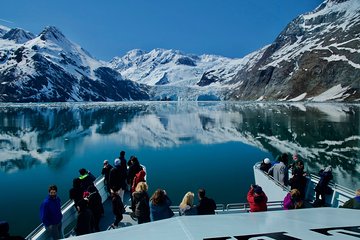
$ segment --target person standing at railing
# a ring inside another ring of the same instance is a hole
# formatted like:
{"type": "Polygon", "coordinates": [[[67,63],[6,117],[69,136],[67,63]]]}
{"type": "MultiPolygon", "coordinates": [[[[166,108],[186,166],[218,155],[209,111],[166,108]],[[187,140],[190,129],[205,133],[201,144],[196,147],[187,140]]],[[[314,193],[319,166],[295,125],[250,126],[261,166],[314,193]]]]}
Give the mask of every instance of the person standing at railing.
{"type": "Polygon", "coordinates": [[[260,170],[265,171],[263,172],[268,173],[269,170],[272,166],[271,162],[269,158],[265,158],[265,160],[264,158],[260,165],[260,170]]]}
{"type": "Polygon", "coordinates": [[[150,219],[151,221],[155,221],[173,217],[175,215],[174,214],[170,207],[172,203],[165,190],[161,189],[157,189],[153,194],[150,199],[149,203],[150,211],[150,219]]]}
{"type": "Polygon", "coordinates": [[[343,206],[340,207],[344,208],[359,209],[360,209],[360,189],[356,189],[358,190],[354,193],[357,195],[353,198],[352,198],[345,202],[343,206]]]}
{"type": "Polygon", "coordinates": [[[250,206],[250,212],[256,212],[267,211],[267,203],[268,199],[266,195],[263,191],[261,187],[257,185],[251,185],[247,195],[247,200],[250,206]]]}
{"type": "Polygon", "coordinates": [[[86,189],[91,185],[93,185],[96,178],[95,177],[92,173],[84,168],[81,168],[79,171],[80,176],[79,177],[80,181],[81,179],[81,188],[83,192],[88,190],[86,189]]]}
{"type": "Polygon", "coordinates": [[[288,166],[287,168],[288,160],[288,155],[285,153],[283,153],[279,158],[278,156],[279,163],[276,164],[271,167],[268,172],[274,179],[282,184],[282,185],[287,186],[288,186],[289,177],[288,176],[288,166]]]}
{"type": "Polygon", "coordinates": [[[74,178],[73,181],[73,186],[69,191],[69,199],[73,200],[74,201],[74,205],[75,209],[77,209],[77,205],[79,201],[83,199],[83,190],[81,186],[81,180],[78,178],[74,178]]]}
{"type": "Polygon", "coordinates": [[[85,199],[78,201],[78,207],[77,205],[78,213],[75,229],[76,236],[84,235],[86,234],[93,233],[94,231],[94,226],[95,222],[94,217],[92,212],[88,207],[88,203],[85,199]]]}
{"type": "Polygon", "coordinates": [[[314,203],[314,207],[320,207],[325,206],[325,199],[326,195],[331,193],[331,189],[328,185],[331,180],[333,179],[332,168],[333,167],[329,166],[324,169],[322,169],[319,171],[320,179],[315,188],[316,196],[315,202],[314,203]]]}
{"type": "Polygon", "coordinates": [[[123,202],[124,195],[126,188],[126,183],[127,171],[126,162],[122,161],[118,158],[117,157],[114,161],[114,167],[111,169],[109,177],[109,182],[111,190],[117,192],[120,197],[122,202],[123,202]]]}
{"type": "Polygon", "coordinates": [[[62,218],[63,216],[61,210],[61,201],[59,197],[57,195],[57,186],[55,185],[51,185],[48,190],[49,195],[47,197],[42,203],[40,209],[40,214],[41,220],[44,225],[46,230],[50,236],[51,239],[61,239],[63,238],[62,227],[62,218]]]}
{"type": "Polygon", "coordinates": [[[117,191],[113,191],[111,188],[112,211],[115,216],[115,221],[109,226],[112,228],[117,228],[120,222],[123,218],[123,213],[125,212],[123,203],[117,191]]]}
{"type": "Polygon", "coordinates": [[[306,175],[307,175],[305,171],[304,173],[304,163],[302,160],[298,160],[294,166],[292,168],[292,175],[293,175],[289,182],[291,189],[296,189],[299,191],[301,199],[304,199],[305,197],[305,191],[307,182],[306,175]]]}
{"type": "Polygon", "coordinates": [[[133,193],[132,192],[134,205],[135,206],[134,213],[135,217],[137,218],[138,224],[147,223],[145,222],[150,222],[150,213],[149,200],[149,196],[147,192],[148,188],[148,185],[144,182],[139,182],[136,187],[133,193]]]}
{"type": "Polygon", "coordinates": [[[112,194],[110,192],[110,187],[109,178],[110,172],[113,167],[111,164],[109,164],[108,160],[104,160],[103,164],[103,168],[102,169],[101,174],[104,175],[104,184],[106,187],[106,191],[107,189],[108,194],[112,194]]]}
{"type": "Polygon", "coordinates": [[[205,189],[201,188],[198,190],[198,194],[199,202],[197,206],[197,211],[199,215],[202,215],[215,214],[216,206],[216,204],[214,200],[210,198],[209,199],[206,195],[205,189]]]}
{"type": "Polygon", "coordinates": [[[302,200],[300,191],[299,191],[296,189],[292,189],[285,197],[283,201],[283,206],[285,210],[293,209],[297,209],[302,207],[303,206],[303,202],[302,200]]]}
{"type": "Polygon", "coordinates": [[[197,209],[195,205],[194,207],[194,193],[192,192],[187,192],[184,196],[181,203],[180,202],[179,209],[179,215],[197,215],[197,209]]]}

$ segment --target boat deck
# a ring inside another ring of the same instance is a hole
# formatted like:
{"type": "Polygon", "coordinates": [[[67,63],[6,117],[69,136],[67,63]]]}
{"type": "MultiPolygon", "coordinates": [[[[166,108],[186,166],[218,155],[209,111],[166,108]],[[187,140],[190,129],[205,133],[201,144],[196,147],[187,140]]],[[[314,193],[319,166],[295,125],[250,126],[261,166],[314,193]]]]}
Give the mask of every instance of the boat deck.
{"type": "Polygon", "coordinates": [[[194,239],[204,239],[208,240],[223,239],[267,239],[298,240],[302,239],[311,240],[340,240],[360,239],[360,221],[358,210],[326,207],[328,208],[314,208],[291,210],[286,210],[251,213],[243,213],[185,216],[180,216],[158,221],[116,229],[108,231],[90,234],[82,236],[74,237],[74,239],[84,239],[88,240],[97,239],[145,239],[149,240],[156,239],[171,239],[175,240],[194,239]]]}

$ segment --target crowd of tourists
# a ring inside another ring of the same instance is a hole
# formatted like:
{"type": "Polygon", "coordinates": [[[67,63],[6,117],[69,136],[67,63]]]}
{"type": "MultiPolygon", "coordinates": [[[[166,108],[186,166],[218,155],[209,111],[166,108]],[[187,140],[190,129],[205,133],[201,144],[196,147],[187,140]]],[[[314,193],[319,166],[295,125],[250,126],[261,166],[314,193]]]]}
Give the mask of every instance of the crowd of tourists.
{"type": "MultiPolygon", "coordinates": [[[[150,198],[148,191],[148,186],[146,180],[146,172],[136,156],[131,156],[127,162],[125,152],[121,151],[119,157],[114,160],[114,167],[110,164],[108,160],[104,160],[101,173],[104,177],[104,184],[110,198],[114,217],[114,221],[109,228],[117,228],[122,220],[125,212],[124,203],[124,191],[130,191],[131,211],[130,216],[139,224],[173,217],[174,213],[170,207],[172,202],[164,189],[157,189],[150,198]]],[[[79,176],[73,179],[73,186],[69,191],[69,198],[73,200],[78,215],[74,231],[77,236],[100,231],[99,223],[104,213],[103,201],[94,182],[96,178],[92,173],[83,167],[79,171],[79,176]]],[[[297,153],[293,155],[293,162],[289,164],[287,153],[277,157],[273,164],[267,157],[261,162],[260,169],[271,176],[277,181],[285,186],[290,186],[290,190],[284,197],[283,206],[285,210],[302,208],[304,204],[305,192],[307,182],[306,178],[307,174],[304,170],[304,162],[298,159],[297,153]],[[290,168],[292,176],[289,180],[289,170],[290,168]]],[[[57,185],[51,185],[48,189],[48,195],[40,206],[40,214],[41,220],[51,239],[60,239],[64,237],[62,231],[62,221],[61,202],[57,194],[57,185]]],[[[196,195],[192,192],[187,192],[179,205],[179,215],[196,215],[215,214],[216,204],[214,200],[206,196],[205,189],[201,188],[197,191],[198,204],[194,204],[196,195]]],[[[267,211],[267,197],[261,186],[252,184],[247,194],[247,199],[251,212],[267,211]]],[[[332,170],[330,166],[319,171],[320,179],[315,188],[316,196],[314,207],[324,206],[326,194],[330,191],[328,185],[332,177],[332,170]]],[[[357,189],[355,197],[346,202],[342,207],[360,209],[360,189],[357,189]]],[[[0,239],[14,239],[9,236],[9,223],[2,221],[0,225],[0,239]]]]}
{"type": "MultiPolygon", "coordinates": [[[[304,169],[304,162],[298,158],[297,152],[292,155],[292,162],[290,165],[288,154],[284,153],[276,157],[275,163],[271,163],[270,158],[265,158],[260,165],[260,170],[261,170],[270,175],[279,183],[284,186],[290,186],[290,190],[284,198],[283,203],[284,210],[302,208],[304,204],[306,185],[308,182],[306,178],[307,174],[304,169]],[[289,169],[292,176],[289,180],[289,169]]],[[[321,207],[326,206],[325,199],[326,201],[326,195],[330,194],[332,190],[329,186],[330,181],[333,179],[332,169],[331,165],[319,170],[319,175],[320,179],[315,187],[315,199],[311,206],[316,207],[321,207]]],[[[248,195],[248,201],[250,205],[251,211],[266,211],[266,206],[267,198],[265,193],[263,193],[261,187],[257,186],[251,186],[248,195]],[[254,196],[260,199],[255,202],[254,196]]],[[[355,197],[344,203],[343,207],[347,208],[360,209],[360,189],[357,189],[355,197]]]]}
{"type": "MultiPolygon", "coordinates": [[[[131,156],[127,162],[124,151],[121,151],[119,157],[115,159],[112,166],[108,160],[104,160],[101,173],[104,177],[104,182],[106,190],[111,200],[112,210],[114,217],[114,221],[109,228],[118,228],[119,224],[123,219],[123,214],[125,213],[124,202],[124,195],[125,191],[130,191],[131,211],[130,215],[139,224],[169,218],[175,215],[170,207],[172,202],[164,189],[157,189],[150,198],[148,191],[148,186],[146,182],[146,171],[140,163],[136,156],[131,156]]],[[[83,168],[79,170],[79,177],[73,178],[73,186],[69,191],[69,198],[74,201],[74,205],[78,213],[75,228],[75,233],[77,236],[100,231],[100,220],[104,213],[104,209],[101,197],[95,185],[95,176],[88,170],[83,168]]],[[[57,187],[53,185],[49,187],[49,195],[42,203],[40,209],[41,220],[52,239],[60,239],[64,237],[62,234],[62,218],[60,198],[57,195],[57,187]]],[[[206,196],[205,189],[198,189],[198,204],[194,206],[194,193],[190,192],[186,193],[182,201],[179,206],[179,215],[192,215],[215,214],[216,205],[214,200],[206,196]]]]}

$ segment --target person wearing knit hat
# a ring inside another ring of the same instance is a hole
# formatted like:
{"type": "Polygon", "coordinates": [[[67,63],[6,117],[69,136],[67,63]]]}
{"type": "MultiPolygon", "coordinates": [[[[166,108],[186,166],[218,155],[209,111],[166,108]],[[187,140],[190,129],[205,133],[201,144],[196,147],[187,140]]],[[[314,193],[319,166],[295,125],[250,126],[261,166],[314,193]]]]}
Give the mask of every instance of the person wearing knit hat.
{"type": "Polygon", "coordinates": [[[269,158],[265,158],[261,163],[260,166],[260,170],[264,171],[266,173],[268,172],[272,165],[270,160],[269,158]]]}

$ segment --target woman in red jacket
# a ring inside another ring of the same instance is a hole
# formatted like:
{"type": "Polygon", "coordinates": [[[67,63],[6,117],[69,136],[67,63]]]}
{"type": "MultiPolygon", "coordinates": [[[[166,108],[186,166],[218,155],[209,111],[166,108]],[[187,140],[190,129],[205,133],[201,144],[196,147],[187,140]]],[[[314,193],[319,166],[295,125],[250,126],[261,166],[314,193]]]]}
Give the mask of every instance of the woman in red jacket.
{"type": "Polygon", "coordinates": [[[252,185],[251,184],[250,189],[247,195],[247,200],[250,206],[250,212],[256,212],[267,211],[267,203],[268,199],[265,193],[263,192],[261,187],[256,185],[252,185]]]}

